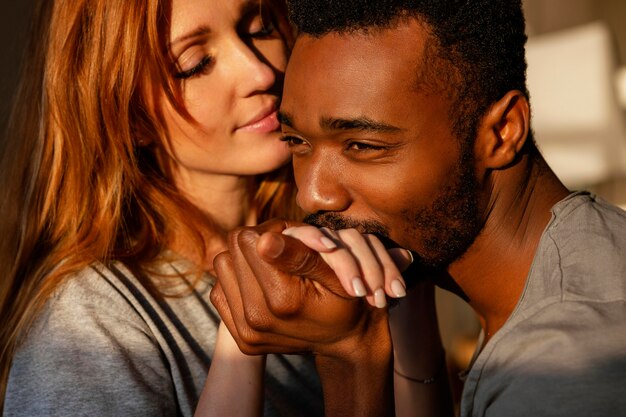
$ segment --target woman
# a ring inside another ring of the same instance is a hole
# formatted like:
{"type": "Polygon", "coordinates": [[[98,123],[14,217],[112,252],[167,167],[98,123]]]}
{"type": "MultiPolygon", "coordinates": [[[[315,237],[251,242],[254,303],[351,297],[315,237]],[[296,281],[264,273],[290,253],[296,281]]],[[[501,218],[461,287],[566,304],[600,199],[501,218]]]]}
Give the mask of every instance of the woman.
{"type": "MultiPolygon", "coordinates": [[[[290,157],[287,147],[278,138],[276,115],[289,37],[281,5],[259,0],[104,0],[41,1],[26,64],[1,161],[0,262],[5,272],[0,288],[0,361],[5,415],[192,415],[209,368],[219,319],[207,300],[212,282],[212,259],[222,249],[225,233],[234,227],[278,215],[295,217],[291,179],[282,167],[290,157]]],[[[321,393],[311,363],[305,358],[277,356],[267,358],[266,415],[321,415],[321,393]]],[[[263,358],[250,358],[243,371],[261,369],[263,358]]],[[[228,349],[233,343],[224,337],[228,349]]]]}

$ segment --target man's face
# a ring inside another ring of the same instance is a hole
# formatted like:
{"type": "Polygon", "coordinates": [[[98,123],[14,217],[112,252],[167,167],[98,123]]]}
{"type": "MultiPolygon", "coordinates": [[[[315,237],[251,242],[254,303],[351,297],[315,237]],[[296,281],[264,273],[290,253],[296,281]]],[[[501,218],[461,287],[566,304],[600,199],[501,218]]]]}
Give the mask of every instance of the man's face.
{"type": "Polygon", "coordinates": [[[329,34],[318,39],[305,35],[298,37],[287,70],[281,113],[283,134],[289,139],[298,190],[297,203],[307,212],[314,215],[309,219],[318,226],[353,227],[385,234],[399,244],[417,252],[429,266],[445,266],[462,254],[472,242],[480,227],[476,198],[477,188],[472,165],[471,151],[463,150],[459,140],[452,134],[449,113],[450,99],[444,92],[430,86],[442,83],[418,83],[418,73],[426,77],[441,77],[436,72],[424,71],[423,55],[427,34],[419,23],[412,21],[392,29],[373,32],[368,35],[356,34],[345,35],[329,34]]]}

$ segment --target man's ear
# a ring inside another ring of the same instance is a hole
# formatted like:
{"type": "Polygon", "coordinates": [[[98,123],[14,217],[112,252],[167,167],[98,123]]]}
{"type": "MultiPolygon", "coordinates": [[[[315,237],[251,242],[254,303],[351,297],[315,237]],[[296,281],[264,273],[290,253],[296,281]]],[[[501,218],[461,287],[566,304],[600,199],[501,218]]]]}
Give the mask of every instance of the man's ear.
{"type": "Polygon", "coordinates": [[[530,110],[528,101],[525,95],[517,89],[509,92],[491,106],[483,117],[479,127],[475,147],[475,155],[477,160],[484,169],[499,169],[505,167],[514,161],[527,139],[529,130],[530,110]]]}

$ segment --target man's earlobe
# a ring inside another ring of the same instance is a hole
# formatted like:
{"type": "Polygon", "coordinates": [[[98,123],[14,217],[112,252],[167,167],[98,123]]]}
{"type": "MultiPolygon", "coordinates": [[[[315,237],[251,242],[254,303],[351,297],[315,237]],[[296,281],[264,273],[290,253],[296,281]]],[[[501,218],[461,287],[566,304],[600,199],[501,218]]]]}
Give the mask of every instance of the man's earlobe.
{"type": "Polygon", "coordinates": [[[509,92],[498,101],[491,106],[484,116],[479,128],[475,149],[477,159],[481,161],[484,168],[489,169],[498,169],[503,168],[514,162],[522,148],[528,136],[529,129],[530,111],[528,100],[524,94],[516,89],[509,92]]]}

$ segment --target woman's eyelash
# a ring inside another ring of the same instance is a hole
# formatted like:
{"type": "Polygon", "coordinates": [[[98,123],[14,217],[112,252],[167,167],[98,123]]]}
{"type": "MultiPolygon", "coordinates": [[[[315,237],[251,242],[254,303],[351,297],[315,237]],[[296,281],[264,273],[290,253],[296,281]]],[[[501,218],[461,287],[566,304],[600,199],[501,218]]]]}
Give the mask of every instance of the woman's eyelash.
{"type": "Polygon", "coordinates": [[[192,68],[188,70],[179,72],[175,74],[175,78],[180,79],[186,79],[191,78],[195,76],[204,72],[209,64],[212,62],[212,57],[206,55],[197,65],[192,68]]]}

